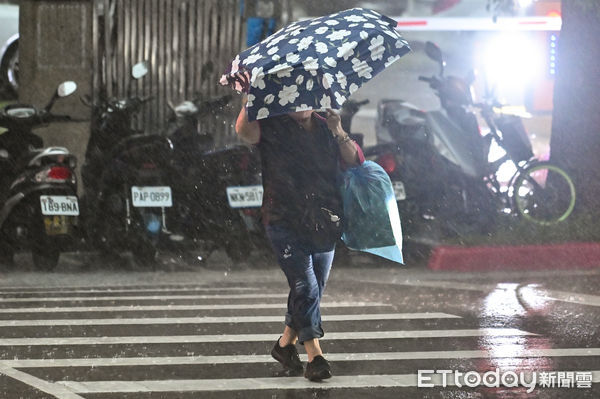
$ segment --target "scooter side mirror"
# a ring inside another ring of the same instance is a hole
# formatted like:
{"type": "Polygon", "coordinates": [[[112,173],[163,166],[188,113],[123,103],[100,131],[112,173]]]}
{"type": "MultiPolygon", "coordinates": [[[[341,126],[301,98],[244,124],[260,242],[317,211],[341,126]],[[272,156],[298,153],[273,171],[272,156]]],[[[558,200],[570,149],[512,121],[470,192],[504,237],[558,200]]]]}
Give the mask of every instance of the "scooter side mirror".
{"type": "Polygon", "coordinates": [[[425,45],[425,52],[429,58],[439,63],[440,65],[441,70],[440,75],[444,75],[443,74],[445,63],[441,49],[434,43],[430,41],[427,41],[425,45]]]}
{"type": "Polygon", "coordinates": [[[436,44],[430,41],[427,41],[425,45],[425,51],[428,57],[435,61],[439,62],[443,62],[443,58],[441,50],[436,44]]]}
{"type": "Polygon", "coordinates": [[[77,89],[77,85],[75,82],[71,81],[66,81],[61,83],[58,87],[57,92],[58,97],[65,97],[70,95],[76,91],[77,89]]]}
{"type": "Polygon", "coordinates": [[[143,77],[148,74],[149,70],[149,66],[147,62],[143,61],[144,62],[137,63],[132,67],[131,74],[133,78],[137,80],[143,77]]]}

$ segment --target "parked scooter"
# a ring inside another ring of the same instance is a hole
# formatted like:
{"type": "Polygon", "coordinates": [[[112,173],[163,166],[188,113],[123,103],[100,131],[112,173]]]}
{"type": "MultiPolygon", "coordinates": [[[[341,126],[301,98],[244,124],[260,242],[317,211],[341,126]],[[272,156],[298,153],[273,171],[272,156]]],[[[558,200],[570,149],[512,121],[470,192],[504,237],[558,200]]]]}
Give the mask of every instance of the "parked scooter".
{"type": "MultiPolygon", "coordinates": [[[[419,79],[428,81],[440,99],[442,108],[436,110],[424,111],[402,100],[383,100],[378,104],[376,126],[377,146],[365,149],[365,155],[376,160],[390,175],[398,203],[406,241],[431,244],[445,237],[485,231],[493,226],[498,213],[498,201],[487,188],[482,179],[488,170],[489,141],[480,135],[476,115],[467,108],[472,102],[471,81],[454,76],[444,76],[442,63],[439,76],[419,79]]],[[[428,55],[433,52],[433,43],[426,45],[428,55]]]]}
{"type": "MultiPolygon", "coordinates": [[[[93,246],[105,253],[117,254],[122,251],[131,251],[136,262],[143,266],[154,265],[160,241],[170,235],[167,224],[166,209],[173,205],[173,198],[167,172],[173,149],[170,139],[157,135],[145,134],[133,128],[133,117],[151,97],[143,98],[130,94],[127,98],[104,100],[97,104],[91,104],[89,100],[85,101],[93,110],[95,120],[86,152],[86,158],[82,168],[85,192],[84,203],[86,212],[84,221],[87,235],[93,246]]],[[[133,66],[131,75],[135,79],[139,79],[147,74],[148,70],[146,63],[140,63],[133,66]]]]}
{"type": "Polygon", "coordinates": [[[60,84],[47,106],[40,110],[29,104],[9,104],[0,111],[0,126],[9,130],[0,135],[0,202],[2,206],[0,213],[0,263],[12,264],[15,251],[31,249],[34,265],[41,270],[53,270],[59,261],[60,252],[71,248],[79,235],[78,230],[79,204],[77,194],[77,183],[75,174],[76,158],[64,147],[51,147],[43,148],[43,140],[31,131],[36,127],[53,122],[70,120],[69,116],[51,114],[51,109],[57,99],[72,94],[78,86],[74,82],[68,81],[60,84]]]}
{"type": "Polygon", "coordinates": [[[182,241],[192,242],[194,248],[198,240],[207,243],[210,251],[222,247],[232,260],[238,261],[248,256],[252,249],[263,246],[264,233],[260,219],[260,207],[262,203],[262,186],[260,160],[256,149],[242,144],[235,144],[217,148],[211,133],[198,130],[199,119],[221,110],[231,100],[231,96],[224,96],[215,100],[207,101],[196,100],[183,102],[171,108],[172,113],[169,136],[174,146],[173,168],[170,180],[173,188],[174,207],[169,210],[171,223],[170,227],[182,241]]]}
{"type": "Polygon", "coordinates": [[[440,75],[429,77],[420,76],[419,80],[427,82],[440,99],[441,108],[433,111],[424,111],[401,100],[383,100],[378,105],[376,129],[378,145],[365,151],[366,156],[374,158],[389,174],[393,183],[406,239],[430,243],[444,237],[487,231],[493,228],[499,215],[517,215],[539,224],[549,224],[563,220],[571,213],[575,197],[574,187],[567,174],[547,162],[541,163],[534,158],[529,139],[520,120],[515,116],[510,117],[497,114],[492,106],[473,103],[471,87],[475,75],[471,74],[464,78],[444,75],[444,62],[441,51],[434,43],[427,42],[425,49],[428,56],[440,64],[440,75]],[[510,161],[516,170],[514,176],[502,185],[498,179],[499,166],[510,161]],[[483,135],[474,110],[480,108],[491,132],[483,135]],[[490,159],[490,147],[494,142],[507,153],[499,160],[490,159]],[[568,194],[561,197],[560,191],[568,194]],[[556,176],[551,179],[542,176],[556,176]]]}

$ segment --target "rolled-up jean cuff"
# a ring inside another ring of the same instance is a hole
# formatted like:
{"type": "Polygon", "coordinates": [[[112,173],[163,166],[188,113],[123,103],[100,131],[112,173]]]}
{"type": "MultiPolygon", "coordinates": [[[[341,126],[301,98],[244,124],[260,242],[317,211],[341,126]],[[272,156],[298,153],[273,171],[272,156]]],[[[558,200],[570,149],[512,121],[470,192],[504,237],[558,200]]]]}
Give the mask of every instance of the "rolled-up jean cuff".
{"type": "Polygon", "coordinates": [[[309,326],[303,328],[298,331],[298,340],[301,345],[306,341],[311,340],[316,338],[319,339],[324,336],[324,332],[320,325],[313,326],[309,326]]]}
{"type": "Polygon", "coordinates": [[[286,313],[285,320],[285,325],[297,332],[298,336],[298,340],[301,345],[304,341],[309,340],[316,338],[320,338],[324,336],[324,332],[321,325],[310,326],[298,329],[292,321],[292,316],[288,313],[286,313]]]}

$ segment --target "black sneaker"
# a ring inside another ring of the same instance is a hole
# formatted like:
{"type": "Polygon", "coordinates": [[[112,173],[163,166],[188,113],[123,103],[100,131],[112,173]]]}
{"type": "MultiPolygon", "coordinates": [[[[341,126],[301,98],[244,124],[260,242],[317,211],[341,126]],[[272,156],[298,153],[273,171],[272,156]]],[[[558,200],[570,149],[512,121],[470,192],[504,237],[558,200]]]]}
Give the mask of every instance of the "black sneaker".
{"type": "Polygon", "coordinates": [[[324,358],[319,355],[314,357],[313,361],[308,363],[305,371],[304,376],[311,381],[322,381],[320,380],[331,378],[332,376],[330,365],[328,361],[324,358]]]}
{"type": "Polygon", "coordinates": [[[279,338],[273,348],[271,352],[272,357],[281,363],[285,369],[294,372],[302,373],[303,369],[302,361],[301,363],[295,344],[290,344],[282,348],[279,344],[279,338]]]}

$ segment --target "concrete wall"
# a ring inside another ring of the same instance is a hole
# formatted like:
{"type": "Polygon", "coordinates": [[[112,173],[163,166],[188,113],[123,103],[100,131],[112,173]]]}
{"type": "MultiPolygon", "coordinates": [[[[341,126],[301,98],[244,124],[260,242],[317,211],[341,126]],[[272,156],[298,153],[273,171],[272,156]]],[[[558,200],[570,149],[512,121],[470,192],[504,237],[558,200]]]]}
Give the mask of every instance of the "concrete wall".
{"type": "MultiPolygon", "coordinates": [[[[45,106],[61,81],[71,80],[77,83],[79,90],[69,97],[58,100],[53,109],[55,113],[66,114],[79,119],[90,119],[90,110],[81,103],[80,96],[92,93],[92,1],[80,0],[61,1],[51,0],[22,0],[20,7],[20,30],[19,53],[20,79],[19,101],[41,107],[45,106]]],[[[77,156],[79,166],[83,161],[89,134],[89,122],[54,123],[46,127],[40,127],[36,132],[44,139],[45,145],[54,145],[66,147],[77,156]]],[[[79,186],[81,191],[81,178],[79,186]]]]}

